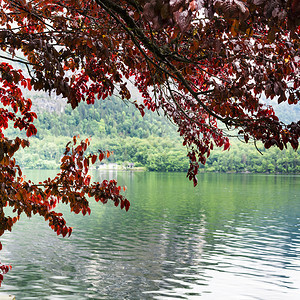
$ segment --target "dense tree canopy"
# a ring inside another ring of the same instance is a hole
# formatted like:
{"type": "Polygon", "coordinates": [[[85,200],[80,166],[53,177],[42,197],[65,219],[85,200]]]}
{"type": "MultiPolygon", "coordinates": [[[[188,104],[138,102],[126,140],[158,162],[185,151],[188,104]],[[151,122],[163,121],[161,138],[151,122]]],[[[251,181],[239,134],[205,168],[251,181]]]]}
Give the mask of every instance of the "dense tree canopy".
{"type": "MultiPolygon", "coordinates": [[[[28,140],[17,138],[9,141],[4,134],[10,119],[15,127],[25,131],[28,137],[37,133],[33,121],[37,116],[31,109],[32,100],[23,98],[24,89],[53,92],[66,98],[74,109],[82,100],[92,105],[96,99],[104,99],[110,95],[117,94],[125,101],[132,102],[144,115],[144,109],[161,112],[178,126],[178,130],[189,150],[190,166],[187,177],[195,182],[200,162],[204,164],[214,146],[229,148],[229,134],[237,134],[246,141],[262,141],[265,147],[278,146],[281,150],[289,144],[297,150],[300,130],[300,123],[284,124],[279,120],[271,106],[264,105],[260,100],[263,95],[277,102],[287,101],[291,105],[297,104],[300,96],[299,83],[299,68],[300,0],[124,0],[119,1],[107,0],[30,0],[0,0],[0,15],[0,58],[0,100],[2,104],[0,123],[1,141],[0,145],[1,175],[0,234],[10,229],[22,212],[29,216],[33,213],[41,213],[58,234],[66,235],[71,232],[60,214],[53,211],[57,201],[69,203],[73,212],[89,212],[86,196],[94,196],[104,202],[110,199],[128,210],[129,202],[120,195],[116,182],[91,183],[87,173],[89,164],[103,158],[106,153],[100,152],[100,156],[83,154],[89,141],[78,142],[75,138],[72,147],[67,145],[58,176],[39,185],[23,181],[22,174],[12,155],[21,147],[29,146],[28,140]],[[12,67],[10,60],[22,63],[28,68],[26,73],[12,67]],[[16,214],[13,218],[5,216],[3,209],[6,205],[11,206],[16,214]],[[135,99],[131,96],[131,86],[141,95],[135,99]]],[[[3,273],[8,270],[8,266],[2,266],[3,273]]]]}

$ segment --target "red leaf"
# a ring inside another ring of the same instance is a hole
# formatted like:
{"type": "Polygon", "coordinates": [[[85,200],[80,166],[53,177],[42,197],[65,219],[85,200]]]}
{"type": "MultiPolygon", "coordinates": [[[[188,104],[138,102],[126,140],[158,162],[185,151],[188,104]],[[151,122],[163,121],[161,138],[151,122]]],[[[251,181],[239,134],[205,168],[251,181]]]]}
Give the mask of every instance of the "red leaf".
{"type": "Polygon", "coordinates": [[[97,155],[93,155],[92,158],[92,164],[94,164],[95,163],[97,159],[97,155]]]}
{"type": "Polygon", "coordinates": [[[193,180],[194,187],[196,187],[198,182],[197,178],[196,178],[194,175],[193,180]]]}
{"type": "Polygon", "coordinates": [[[84,160],[84,163],[85,173],[87,173],[89,165],[89,161],[86,157],[84,160]]]}
{"type": "Polygon", "coordinates": [[[84,181],[85,185],[89,185],[90,183],[91,177],[89,176],[87,176],[84,181]]]}
{"type": "Polygon", "coordinates": [[[124,201],[125,206],[125,210],[128,211],[130,207],[130,203],[126,198],[124,201]]]}
{"type": "Polygon", "coordinates": [[[102,161],[104,159],[104,155],[103,152],[100,152],[99,157],[99,161],[102,161]]]}
{"type": "Polygon", "coordinates": [[[22,138],[21,143],[22,148],[28,147],[29,146],[29,142],[23,139],[22,138]]]}
{"type": "Polygon", "coordinates": [[[66,227],[64,227],[62,231],[63,238],[64,237],[66,236],[68,232],[68,228],[66,227]]]}
{"type": "Polygon", "coordinates": [[[69,232],[68,236],[70,236],[72,232],[73,228],[74,227],[69,227],[68,232],[69,232]]]}
{"type": "Polygon", "coordinates": [[[272,145],[272,143],[268,140],[264,145],[266,149],[269,149],[272,145]]]}
{"type": "Polygon", "coordinates": [[[123,209],[125,205],[124,200],[121,200],[120,208],[123,209]]]}
{"type": "Polygon", "coordinates": [[[29,137],[33,135],[36,135],[37,131],[36,127],[32,124],[30,124],[27,129],[26,135],[28,136],[26,137],[29,137]]]}
{"type": "Polygon", "coordinates": [[[27,79],[27,87],[30,92],[32,89],[31,83],[31,79],[27,78],[26,81],[27,79]]]}
{"type": "Polygon", "coordinates": [[[89,215],[91,214],[91,210],[88,206],[87,208],[87,211],[89,215]]]}
{"type": "Polygon", "coordinates": [[[224,150],[225,152],[228,148],[229,150],[230,145],[229,140],[227,140],[224,145],[224,150]]]}

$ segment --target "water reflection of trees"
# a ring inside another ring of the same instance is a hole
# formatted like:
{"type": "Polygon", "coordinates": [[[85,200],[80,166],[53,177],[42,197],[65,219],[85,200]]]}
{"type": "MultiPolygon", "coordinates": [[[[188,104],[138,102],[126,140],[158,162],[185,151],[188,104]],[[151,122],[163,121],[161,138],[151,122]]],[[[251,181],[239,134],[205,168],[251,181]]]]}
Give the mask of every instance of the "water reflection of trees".
{"type": "Polygon", "coordinates": [[[13,232],[6,241],[11,244],[4,248],[13,252],[5,255],[8,261],[12,257],[19,257],[22,263],[14,262],[22,268],[16,273],[8,273],[8,285],[22,287],[21,291],[30,290],[26,296],[64,295],[95,299],[139,299],[158,296],[177,296],[200,295],[205,291],[215,292],[212,287],[228,291],[237,286],[227,280],[230,278],[242,284],[246,281],[255,284],[263,289],[258,281],[263,279],[268,288],[275,288],[282,284],[282,290],[294,287],[295,277],[299,272],[299,259],[296,254],[299,249],[299,205],[297,199],[298,192],[296,182],[284,179],[261,176],[225,174],[200,174],[199,185],[196,189],[185,179],[183,174],[160,174],[125,172],[105,175],[117,177],[119,183],[128,185],[127,196],[131,201],[131,208],[127,213],[117,208],[99,203],[92,203],[92,215],[84,217],[72,214],[67,218],[75,230],[70,239],[59,239],[49,230],[38,232],[39,222],[36,218],[28,227],[24,226],[19,233],[13,232]],[[30,289],[29,286],[38,286],[37,290],[30,289]],[[27,245],[23,239],[30,241],[27,245]]]}

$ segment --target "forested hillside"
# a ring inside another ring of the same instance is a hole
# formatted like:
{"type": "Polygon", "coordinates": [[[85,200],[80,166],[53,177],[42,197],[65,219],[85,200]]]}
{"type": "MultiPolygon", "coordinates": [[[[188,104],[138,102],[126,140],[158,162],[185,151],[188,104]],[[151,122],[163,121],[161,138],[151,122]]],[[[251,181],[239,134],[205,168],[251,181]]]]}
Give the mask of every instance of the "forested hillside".
{"type": "Polygon", "coordinates": [[[66,106],[64,110],[64,114],[56,113],[49,113],[45,111],[39,115],[36,125],[39,129],[38,138],[50,135],[59,135],[71,137],[75,135],[81,135],[102,138],[109,136],[112,137],[135,137],[143,139],[147,138],[151,135],[161,137],[175,135],[175,129],[166,118],[158,116],[156,113],[147,112],[143,118],[139,111],[130,103],[126,105],[124,102],[116,98],[111,98],[104,101],[98,101],[93,105],[89,105],[81,102],[77,109],[73,110],[70,106],[66,106]]]}
{"type": "MultiPolygon", "coordinates": [[[[143,167],[151,171],[187,171],[189,163],[186,149],[182,144],[180,137],[174,126],[163,116],[147,111],[143,118],[137,109],[131,104],[127,104],[117,98],[113,98],[103,101],[99,101],[92,105],[81,103],[77,109],[73,110],[60,99],[50,99],[46,97],[35,98],[39,118],[35,122],[38,132],[36,137],[30,138],[31,147],[22,151],[17,157],[18,163],[24,167],[31,168],[58,168],[60,159],[66,144],[75,134],[83,138],[92,137],[91,151],[96,153],[97,149],[110,150],[114,153],[105,163],[117,163],[121,166],[133,162],[135,167],[143,167]]],[[[283,151],[273,148],[266,150],[261,146],[262,156],[253,145],[242,143],[233,139],[230,151],[214,150],[207,161],[206,165],[201,168],[202,171],[225,172],[289,173],[300,173],[300,164],[299,153],[289,149],[283,151]]],[[[299,109],[295,106],[286,117],[293,120],[299,113],[299,109]]],[[[13,130],[8,128],[10,136],[14,135],[13,130]]],[[[280,109],[283,114],[284,109],[280,109]]]]}

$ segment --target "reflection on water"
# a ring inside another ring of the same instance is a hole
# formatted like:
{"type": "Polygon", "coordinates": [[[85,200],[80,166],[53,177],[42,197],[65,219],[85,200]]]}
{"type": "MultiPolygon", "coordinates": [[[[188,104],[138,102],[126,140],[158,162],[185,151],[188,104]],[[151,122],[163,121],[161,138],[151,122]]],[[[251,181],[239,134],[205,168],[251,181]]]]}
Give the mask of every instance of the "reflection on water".
{"type": "MultiPolygon", "coordinates": [[[[92,202],[92,215],[83,217],[67,214],[68,225],[75,227],[72,236],[67,239],[58,238],[39,217],[23,221],[16,225],[12,233],[6,234],[3,238],[4,249],[1,253],[1,261],[13,264],[13,270],[6,275],[2,290],[16,295],[18,299],[236,299],[298,299],[300,291],[300,200],[299,176],[276,176],[221,174],[203,174],[199,176],[199,185],[195,189],[183,174],[129,173],[95,174],[98,179],[113,176],[128,187],[127,196],[131,201],[131,208],[127,213],[108,205],[104,206],[92,202]]],[[[38,175],[33,172],[28,174],[33,178],[38,175]]]]}

